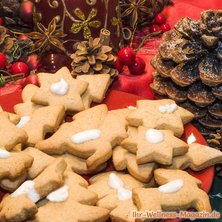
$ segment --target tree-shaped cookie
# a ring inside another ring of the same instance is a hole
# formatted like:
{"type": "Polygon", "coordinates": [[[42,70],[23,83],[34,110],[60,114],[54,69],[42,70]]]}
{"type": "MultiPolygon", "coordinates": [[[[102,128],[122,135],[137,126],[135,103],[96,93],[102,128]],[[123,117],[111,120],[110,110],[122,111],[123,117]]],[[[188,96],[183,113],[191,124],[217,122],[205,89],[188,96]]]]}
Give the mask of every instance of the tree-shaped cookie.
{"type": "Polygon", "coordinates": [[[69,123],[64,123],[54,135],[47,140],[41,141],[36,144],[36,148],[37,148],[48,154],[55,154],[60,155],[67,152],[81,158],[87,159],[86,163],[89,169],[96,169],[104,163],[111,157],[112,153],[112,147],[113,147],[121,143],[122,140],[127,137],[125,126],[125,120],[112,113],[108,113],[107,106],[105,105],[100,105],[92,108],[79,113],[74,116],[74,121],[69,123]]]}
{"type": "Polygon", "coordinates": [[[192,208],[198,211],[202,211],[211,212],[211,206],[209,200],[208,194],[200,189],[201,182],[184,171],[179,170],[163,169],[157,169],[154,173],[155,179],[157,183],[161,187],[155,188],[149,188],[145,189],[143,188],[133,189],[133,196],[134,204],[137,206],[138,210],[143,212],[148,211],[171,211],[186,210],[192,208]]]}
{"type": "Polygon", "coordinates": [[[27,135],[28,135],[28,139],[27,143],[31,146],[33,146],[39,141],[43,140],[45,137],[46,133],[52,133],[56,131],[64,118],[65,112],[64,106],[60,105],[50,105],[52,106],[47,106],[37,109],[33,112],[31,116],[23,116],[20,121],[17,125],[18,128],[21,128],[26,131],[27,135]]]}
{"type": "Polygon", "coordinates": [[[14,107],[14,109],[15,113],[22,117],[25,116],[31,116],[34,111],[39,108],[43,106],[32,103],[31,100],[32,97],[39,88],[39,87],[36,86],[32,84],[27,84],[29,85],[26,85],[22,92],[22,99],[23,103],[16,104],[14,107]]]}
{"type": "Polygon", "coordinates": [[[195,171],[199,171],[204,169],[210,166],[212,166],[219,163],[222,163],[222,152],[214,148],[213,148],[196,143],[193,143],[189,145],[189,147],[188,152],[183,156],[174,157],[172,165],[168,167],[174,169],[180,169],[184,170],[185,169],[190,168],[195,171]]]}
{"type": "Polygon", "coordinates": [[[72,172],[67,171],[65,175],[65,179],[64,186],[53,192],[47,196],[48,202],[38,208],[38,212],[35,217],[32,221],[35,222],[55,222],[68,221],[77,222],[81,221],[90,222],[104,222],[108,220],[109,214],[109,210],[99,207],[93,206],[98,199],[97,194],[87,189],[87,182],[82,178],[78,175],[72,172]]]}
{"type": "Polygon", "coordinates": [[[138,132],[136,136],[126,138],[121,145],[128,150],[136,155],[136,159],[138,164],[143,164],[153,162],[159,163],[165,165],[170,165],[174,156],[183,155],[188,151],[188,145],[183,141],[174,136],[173,132],[169,130],[160,130],[152,129],[142,126],[138,127],[138,132]]]}
{"type": "Polygon", "coordinates": [[[81,97],[88,87],[88,83],[83,81],[74,79],[69,71],[67,67],[63,67],[54,74],[45,73],[41,73],[37,74],[39,79],[40,88],[36,92],[32,98],[32,102],[42,105],[64,105],[66,111],[72,112],[76,112],[84,110],[84,106],[81,97]]]}
{"type": "Polygon", "coordinates": [[[112,158],[114,166],[117,171],[122,171],[127,169],[130,174],[131,175],[140,181],[145,183],[151,180],[153,176],[153,172],[156,167],[157,167],[155,163],[151,163],[143,164],[138,165],[136,161],[136,155],[121,147],[122,146],[118,146],[113,150],[113,154],[112,158]]]}
{"type": "Polygon", "coordinates": [[[0,133],[1,137],[0,142],[0,148],[5,149],[9,151],[13,149],[17,144],[24,143],[27,141],[28,137],[26,133],[23,129],[18,129],[9,119],[5,113],[1,112],[0,115],[0,133]]]}
{"type": "Polygon", "coordinates": [[[142,125],[147,127],[150,128],[161,129],[165,129],[172,130],[177,137],[181,137],[183,133],[184,129],[183,125],[189,122],[193,119],[193,114],[188,111],[187,110],[176,105],[174,101],[169,99],[164,99],[162,100],[141,100],[137,101],[137,109],[128,116],[127,119],[129,123],[129,125],[134,126],[138,126],[142,125]]]}
{"type": "Polygon", "coordinates": [[[97,206],[103,207],[108,209],[111,210],[115,209],[116,207],[124,202],[132,202],[132,190],[135,188],[149,186],[153,186],[153,181],[149,184],[145,184],[137,180],[133,177],[131,175],[117,172],[113,171],[114,172],[109,172],[98,174],[90,179],[90,184],[89,189],[96,193],[97,193],[99,199],[97,203],[97,206]]]}
{"type": "Polygon", "coordinates": [[[78,80],[85,81],[89,83],[88,87],[84,94],[82,96],[83,101],[85,109],[89,109],[92,102],[99,103],[101,103],[105,97],[106,92],[110,84],[110,75],[108,74],[100,74],[98,75],[78,75],[76,79],[78,80]]]}

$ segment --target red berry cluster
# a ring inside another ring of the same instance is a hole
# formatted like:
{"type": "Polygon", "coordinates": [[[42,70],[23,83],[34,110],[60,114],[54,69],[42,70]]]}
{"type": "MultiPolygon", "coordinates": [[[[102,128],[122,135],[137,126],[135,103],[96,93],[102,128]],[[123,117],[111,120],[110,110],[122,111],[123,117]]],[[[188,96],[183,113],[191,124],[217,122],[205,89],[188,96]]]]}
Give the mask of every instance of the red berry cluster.
{"type": "Polygon", "coordinates": [[[140,75],[144,72],[146,65],[143,59],[136,55],[133,49],[131,48],[123,48],[119,51],[118,56],[115,64],[115,68],[121,73],[123,71],[123,67],[126,66],[127,66],[131,74],[136,75],[140,75]]]}
{"type": "Polygon", "coordinates": [[[169,24],[167,23],[166,22],[166,18],[164,14],[160,13],[158,15],[157,13],[154,19],[154,24],[151,25],[149,29],[150,34],[151,33],[156,32],[161,30],[162,32],[163,33],[169,31],[171,28],[169,24]]]}

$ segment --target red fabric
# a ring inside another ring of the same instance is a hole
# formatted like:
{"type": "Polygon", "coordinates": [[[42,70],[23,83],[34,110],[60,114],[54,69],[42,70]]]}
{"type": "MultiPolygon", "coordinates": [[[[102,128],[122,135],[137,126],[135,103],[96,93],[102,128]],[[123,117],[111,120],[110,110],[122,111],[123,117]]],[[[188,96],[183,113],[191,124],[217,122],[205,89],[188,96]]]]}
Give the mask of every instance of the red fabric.
{"type": "MultiPolygon", "coordinates": [[[[222,9],[222,0],[173,0],[175,4],[174,6],[166,8],[163,13],[167,16],[167,24],[168,22],[172,28],[178,20],[183,17],[190,17],[195,19],[199,19],[201,11],[209,9],[222,9]]],[[[113,83],[112,89],[135,94],[141,96],[145,98],[153,98],[153,95],[149,85],[152,81],[152,77],[151,74],[153,69],[150,64],[150,61],[154,54],[141,55],[145,60],[147,65],[146,67],[146,71],[143,75],[139,76],[132,76],[125,72],[119,75],[119,80],[113,83]]],[[[0,96],[16,92],[22,89],[19,85],[14,84],[12,85],[8,85],[4,87],[0,87],[0,96]]],[[[156,45],[156,42],[152,43],[156,45]]]]}

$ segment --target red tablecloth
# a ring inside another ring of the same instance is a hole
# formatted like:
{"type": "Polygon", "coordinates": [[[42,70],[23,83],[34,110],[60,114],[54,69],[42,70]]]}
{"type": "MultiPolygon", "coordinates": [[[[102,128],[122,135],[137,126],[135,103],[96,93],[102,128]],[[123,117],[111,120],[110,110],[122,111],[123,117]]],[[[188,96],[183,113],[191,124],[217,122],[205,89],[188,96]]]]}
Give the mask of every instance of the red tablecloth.
{"type": "MultiPolygon", "coordinates": [[[[174,6],[166,8],[163,13],[167,16],[167,21],[172,28],[178,20],[183,17],[190,17],[196,19],[200,19],[200,12],[204,10],[211,9],[222,9],[222,0],[173,0],[175,4],[174,6]]],[[[127,73],[123,73],[119,75],[119,80],[113,83],[112,89],[114,89],[130,93],[141,96],[145,98],[152,98],[153,96],[152,92],[149,87],[149,85],[152,81],[152,77],[151,74],[153,69],[150,64],[150,61],[154,54],[152,54],[141,55],[147,63],[145,74],[140,76],[131,76],[127,73]]],[[[0,88],[0,96],[3,95],[16,92],[21,90],[21,86],[16,83],[12,85],[8,85],[0,88]]]]}

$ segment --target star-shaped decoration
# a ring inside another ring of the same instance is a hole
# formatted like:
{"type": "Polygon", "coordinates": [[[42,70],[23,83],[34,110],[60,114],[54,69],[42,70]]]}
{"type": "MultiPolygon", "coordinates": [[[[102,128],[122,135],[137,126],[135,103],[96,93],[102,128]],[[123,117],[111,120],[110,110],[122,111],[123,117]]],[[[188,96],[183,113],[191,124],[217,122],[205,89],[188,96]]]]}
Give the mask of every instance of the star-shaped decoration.
{"type": "Polygon", "coordinates": [[[100,105],[92,108],[79,113],[74,116],[74,121],[69,123],[64,123],[54,135],[48,139],[41,141],[36,144],[36,148],[48,154],[60,155],[67,152],[75,156],[86,159],[86,163],[89,169],[93,170],[98,168],[110,158],[112,154],[112,148],[121,143],[121,141],[127,137],[125,126],[125,120],[115,114],[109,113],[106,105],[100,105]]]}
{"type": "Polygon", "coordinates": [[[173,163],[172,162],[174,156],[184,155],[188,150],[188,145],[183,141],[174,136],[172,131],[168,130],[158,130],[150,129],[146,127],[141,126],[138,128],[138,132],[137,136],[131,138],[129,137],[123,141],[121,145],[125,148],[131,152],[136,154],[136,159],[138,164],[144,164],[154,162],[165,165],[169,165],[173,163]]]}
{"type": "Polygon", "coordinates": [[[184,129],[183,125],[189,122],[194,118],[193,114],[185,109],[180,107],[176,105],[174,101],[169,99],[165,99],[161,100],[141,100],[137,101],[137,110],[136,110],[130,114],[127,118],[129,125],[137,127],[141,125],[145,126],[149,128],[161,129],[165,129],[172,130],[177,137],[181,137],[184,131],[184,129]]]}
{"type": "Polygon", "coordinates": [[[84,110],[84,106],[83,102],[81,98],[82,95],[86,90],[88,86],[88,83],[83,81],[77,80],[72,77],[70,72],[67,67],[63,67],[54,74],[45,73],[41,73],[37,74],[39,79],[40,88],[36,92],[32,98],[32,102],[42,105],[64,105],[66,111],[71,112],[76,112],[84,110]]]}

